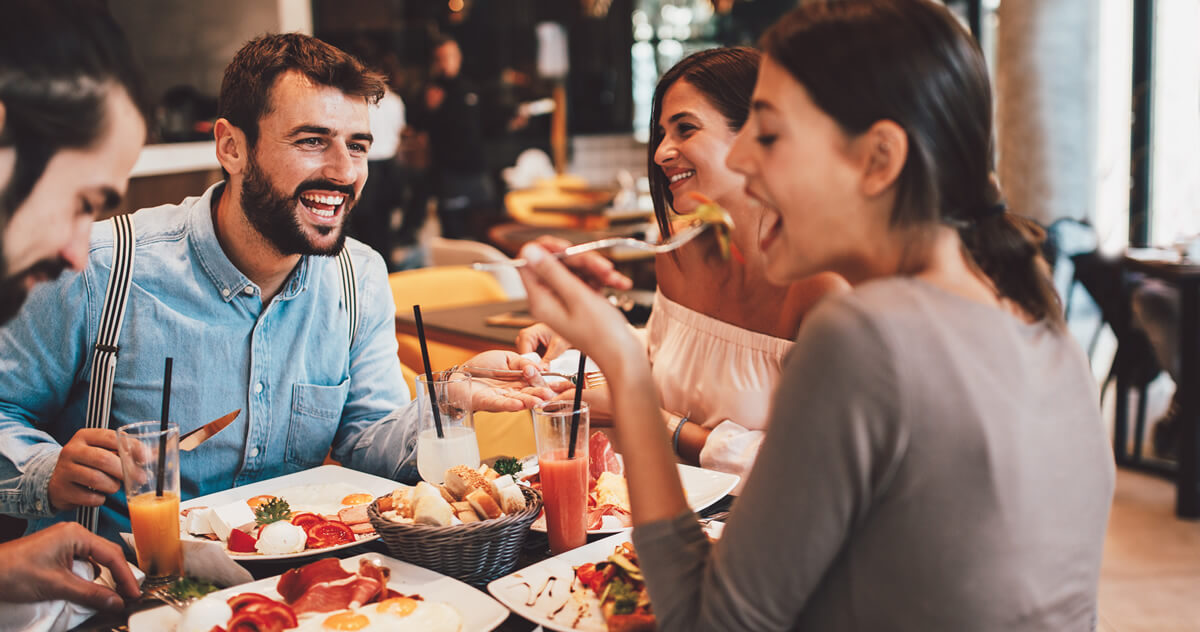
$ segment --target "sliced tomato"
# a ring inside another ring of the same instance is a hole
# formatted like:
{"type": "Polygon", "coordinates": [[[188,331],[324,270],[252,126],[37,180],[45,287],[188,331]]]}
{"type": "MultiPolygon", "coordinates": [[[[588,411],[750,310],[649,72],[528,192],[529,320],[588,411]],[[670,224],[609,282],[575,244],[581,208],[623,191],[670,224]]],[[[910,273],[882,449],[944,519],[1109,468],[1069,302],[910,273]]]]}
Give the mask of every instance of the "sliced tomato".
{"type": "Polygon", "coordinates": [[[257,541],[255,537],[238,529],[234,529],[230,531],[228,543],[228,547],[230,551],[242,553],[252,553],[256,551],[256,543],[257,541]]]}
{"type": "Polygon", "coordinates": [[[587,563],[576,568],[575,571],[576,576],[581,583],[586,586],[589,586],[592,578],[596,573],[595,565],[592,563],[587,563]]]}
{"type": "Polygon", "coordinates": [[[306,531],[308,548],[323,548],[340,544],[353,543],[356,539],[351,528],[343,522],[337,521],[327,521],[310,526],[306,531]]]}
{"type": "Polygon", "coordinates": [[[292,516],[289,522],[306,530],[312,525],[324,521],[325,519],[315,513],[307,512],[302,512],[292,516]]]}
{"type": "Polygon", "coordinates": [[[247,592],[230,597],[227,602],[233,612],[236,614],[249,605],[259,602],[273,602],[272,599],[259,593],[247,592]]]}
{"type": "Polygon", "coordinates": [[[218,626],[212,626],[214,627],[208,631],[210,632],[227,632],[224,627],[218,626]]]}
{"type": "Polygon", "coordinates": [[[282,629],[294,628],[298,625],[296,616],[292,608],[285,604],[272,600],[259,600],[248,603],[238,613],[253,613],[278,622],[282,629]]]}
{"type": "Polygon", "coordinates": [[[283,628],[274,620],[256,613],[243,612],[234,615],[230,620],[228,626],[228,632],[280,632],[283,628]]]}

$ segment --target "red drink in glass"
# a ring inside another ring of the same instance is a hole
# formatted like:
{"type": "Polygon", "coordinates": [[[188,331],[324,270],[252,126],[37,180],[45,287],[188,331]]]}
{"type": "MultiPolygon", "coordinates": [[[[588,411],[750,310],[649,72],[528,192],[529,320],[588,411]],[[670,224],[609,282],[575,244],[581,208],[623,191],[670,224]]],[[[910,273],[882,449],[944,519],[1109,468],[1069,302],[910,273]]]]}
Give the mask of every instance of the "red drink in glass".
{"type": "Polygon", "coordinates": [[[556,555],[583,545],[587,537],[586,521],[589,471],[586,449],[581,457],[577,454],[576,458],[568,459],[565,450],[558,450],[538,456],[548,536],[551,552],[556,555]]]}

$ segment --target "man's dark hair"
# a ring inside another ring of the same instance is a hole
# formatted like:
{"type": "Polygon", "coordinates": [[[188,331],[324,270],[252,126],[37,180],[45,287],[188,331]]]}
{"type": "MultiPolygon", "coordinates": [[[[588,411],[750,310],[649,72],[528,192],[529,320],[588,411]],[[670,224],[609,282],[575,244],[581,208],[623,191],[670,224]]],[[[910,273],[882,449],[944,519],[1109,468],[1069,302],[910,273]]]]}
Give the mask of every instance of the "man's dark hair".
{"type": "Polygon", "coordinates": [[[107,97],[113,87],[124,89],[144,119],[148,121],[140,74],[123,33],[101,3],[88,0],[6,0],[0,27],[0,101],[4,105],[5,115],[0,147],[15,147],[16,159],[11,179],[0,197],[0,229],[30,193],[54,155],[61,150],[88,148],[102,136],[108,118],[107,97]]]}
{"type": "Polygon", "coordinates": [[[336,88],[346,95],[362,97],[370,104],[377,103],[384,95],[386,84],[383,76],[366,68],[357,58],[316,38],[298,33],[264,35],[251,41],[241,48],[225,71],[218,102],[218,116],[226,119],[245,133],[249,147],[253,148],[257,142],[261,118],[270,112],[271,90],[279,74],[294,70],[300,72],[316,84],[336,88]]]}

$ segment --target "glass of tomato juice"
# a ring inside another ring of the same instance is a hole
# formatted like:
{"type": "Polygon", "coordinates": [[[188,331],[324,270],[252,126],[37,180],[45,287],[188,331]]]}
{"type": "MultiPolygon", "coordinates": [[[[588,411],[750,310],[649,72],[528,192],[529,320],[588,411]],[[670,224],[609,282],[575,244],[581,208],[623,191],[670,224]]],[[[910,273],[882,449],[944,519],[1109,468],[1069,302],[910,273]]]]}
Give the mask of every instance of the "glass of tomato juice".
{"type": "Polygon", "coordinates": [[[532,412],[548,537],[551,551],[556,555],[585,544],[587,534],[586,523],[589,471],[588,437],[589,433],[589,410],[586,402],[581,402],[577,410],[571,401],[550,401],[535,407],[532,412]],[[569,452],[574,425],[574,453],[569,452]]]}

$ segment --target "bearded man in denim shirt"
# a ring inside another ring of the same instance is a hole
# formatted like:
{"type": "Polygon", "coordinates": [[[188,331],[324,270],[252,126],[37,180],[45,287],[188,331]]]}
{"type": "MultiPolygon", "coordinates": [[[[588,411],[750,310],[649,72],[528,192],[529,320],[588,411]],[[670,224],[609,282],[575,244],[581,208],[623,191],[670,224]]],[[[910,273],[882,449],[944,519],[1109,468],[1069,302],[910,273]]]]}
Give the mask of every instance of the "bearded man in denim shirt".
{"type": "MultiPolygon", "coordinates": [[[[215,128],[216,153],[227,179],[178,204],[140,210],[133,217],[137,240],[128,305],[120,341],[108,429],[85,429],[89,376],[105,290],[112,270],[113,222],[97,223],[85,268],[33,291],[22,313],[0,331],[0,512],[29,518],[31,531],[71,518],[78,506],[101,506],[99,532],[110,539],[129,528],[116,449],[115,428],[160,417],[163,358],[173,357],[172,418],[184,433],[237,407],[244,411],[232,425],[193,451],[181,453],[181,492],[185,499],[315,467],[329,454],[348,467],[403,481],[415,479],[416,415],[395,354],[394,305],[382,257],[362,244],[345,238],[342,227],[365,183],[370,136],[367,107],[383,94],[383,80],[344,52],[303,34],[264,35],[241,48],[225,72],[215,128]],[[352,341],[349,312],[343,303],[337,255],[344,246],[352,257],[359,321],[352,341]]],[[[476,410],[521,410],[553,394],[528,384],[524,389],[475,389],[476,410]]],[[[516,354],[495,351],[477,355],[472,364],[525,370],[536,381],[536,371],[516,354]]]]}

